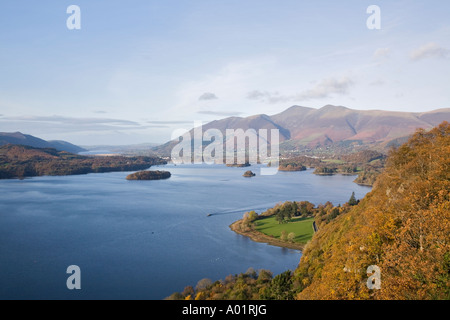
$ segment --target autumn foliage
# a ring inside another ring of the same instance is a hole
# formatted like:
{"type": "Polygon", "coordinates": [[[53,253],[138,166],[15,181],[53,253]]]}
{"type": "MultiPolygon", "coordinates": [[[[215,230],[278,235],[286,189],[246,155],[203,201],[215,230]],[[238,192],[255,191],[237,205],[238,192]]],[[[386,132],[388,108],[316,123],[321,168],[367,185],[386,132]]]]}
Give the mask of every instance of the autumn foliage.
{"type": "Polygon", "coordinates": [[[446,122],[428,132],[419,129],[407,143],[390,153],[385,170],[378,178],[372,191],[359,204],[322,227],[305,250],[295,276],[301,287],[296,298],[305,299],[450,299],[450,203],[449,199],[450,181],[450,124],[446,122]],[[369,265],[377,265],[381,270],[381,290],[369,290],[366,284],[368,276],[366,271],[369,265]]]}

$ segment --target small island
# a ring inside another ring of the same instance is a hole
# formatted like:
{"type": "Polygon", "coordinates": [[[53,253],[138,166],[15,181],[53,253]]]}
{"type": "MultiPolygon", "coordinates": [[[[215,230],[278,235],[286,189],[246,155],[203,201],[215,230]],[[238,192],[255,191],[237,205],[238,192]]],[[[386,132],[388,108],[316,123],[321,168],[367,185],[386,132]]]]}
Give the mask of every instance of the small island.
{"type": "Polygon", "coordinates": [[[256,176],[256,174],[249,170],[247,171],[243,174],[243,177],[252,177],[256,176]]]}
{"type": "Polygon", "coordinates": [[[156,170],[158,171],[141,171],[131,174],[126,177],[127,180],[156,180],[167,179],[171,177],[171,173],[167,171],[162,171],[156,170]]]}

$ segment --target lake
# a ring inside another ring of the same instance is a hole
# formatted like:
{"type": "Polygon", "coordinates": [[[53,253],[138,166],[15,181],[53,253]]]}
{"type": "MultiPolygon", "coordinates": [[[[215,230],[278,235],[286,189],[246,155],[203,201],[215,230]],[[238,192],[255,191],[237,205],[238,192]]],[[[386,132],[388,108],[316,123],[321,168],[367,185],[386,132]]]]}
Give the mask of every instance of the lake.
{"type": "Polygon", "coordinates": [[[171,171],[172,176],[169,180],[147,181],[126,181],[126,172],[56,177],[39,177],[22,180],[0,180],[0,299],[163,299],[175,291],[182,291],[186,285],[194,285],[203,278],[223,279],[228,275],[244,272],[249,268],[270,270],[275,274],[297,268],[302,252],[254,242],[231,231],[228,225],[241,218],[246,211],[254,210],[260,212],[282,201],[308,201],[318,204],[330,201],[335,205],[347,202],[353,191],[359,199],[372,189],[353,183],[355,176],[316,176],[309,170],[301,172],[281,172],[272,176],[260,176],[257,165],[250,168],[234,168],[216,165],[169,165],[151,168],[171,171]],[[72,264],[81,268],[81,290],[68,290],[66,286],[67,275],[66,270],[72,264]],[[249,169],[256,173],[257,177],[245,178],[241,175],[249,169]]]}

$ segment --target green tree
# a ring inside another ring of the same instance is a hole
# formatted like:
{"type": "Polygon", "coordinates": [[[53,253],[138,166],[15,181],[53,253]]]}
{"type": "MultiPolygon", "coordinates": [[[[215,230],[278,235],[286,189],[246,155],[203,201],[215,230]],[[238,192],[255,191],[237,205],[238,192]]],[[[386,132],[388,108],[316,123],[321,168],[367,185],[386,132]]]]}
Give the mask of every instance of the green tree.
{"type": "Polygon", "coordinates": [[[287,238],[290,242],[294,242],[295,236],[296,236],[294,232],[290,232],[287,236],[287,238]]]}
{"type": "Polygon", "coordinates": [[[270,286],[271,298],[277,300],[293,300],[294,296],[292,290],[293,280],[291,271],[288,270],[274,277],[272,281],[270,286]]]}
{"type": "Polygon", "coordinates": [[[360,202],[356,199],[355,194],[355,192],[352,192],[352,194],[348,202],[348,203],[350,206],[354,206],[358,204],[360,202]]]}
{"type": "Polygon", "coordinates": [[[263,269],[259,271],[258,280],[257,278],[257,283],[262,284],[262,283],[266,283],[272,280],[273,275],[271,271],[263,269]]]}
{"type": "Polygon", "coordinates": [[[298,216],[299,207],[298,206],[297,202],[294,201],[292,207],[293,207],[292,212],[293,212],[293,216],[298,216]]]}
{"type": "Polygon", "coordinates": [[[327,217],[327,220],[328,222],[336,218],[340,213],[339,207],[334,207],[331,211],[327,217]]]}
{"type": "Polygon", "coordinates": [[[258,214],[254,211],[250,211],[249,213],[248,211],[248,215],[247,218],[249,222],[253,222],[254,221],[258,218],[258,214]]]}

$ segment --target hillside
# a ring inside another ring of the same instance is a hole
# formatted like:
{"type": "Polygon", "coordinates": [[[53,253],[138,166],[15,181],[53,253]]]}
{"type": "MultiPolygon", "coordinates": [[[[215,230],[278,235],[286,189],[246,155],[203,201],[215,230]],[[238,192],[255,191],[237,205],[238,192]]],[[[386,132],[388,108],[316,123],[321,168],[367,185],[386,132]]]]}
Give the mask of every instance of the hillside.
{"type": "Polygon", "coordinates": [[[133,171],[146,169],[153,165],[163,164],[166,162],[161,159],[156,157],[125,157],[121,156],[101,157],[94,157],[82,156],[50,148],[34,148],[29,146],[17,145],[6,145],[0,147],[0,179],[19,178],[48,175],[54,176],[121,171],[133,171]]]}
{"type": "Polygon", "coordinates": [[[405,144],[390,154],[385,171],[379,176],[373,189],[362,201],[349,212],[338,217],[325,225],[319,225],[319,231],[305,250],[294,276],[301,285],[297,298],[304,299],[450,299],[450,124],[445,122],[428,133],[421,129],[405,144]],[[366,271],[370,265],[377,265],[381,270],[381,290],[369,290],[366,285],[367,278],[366,271]]]}
{"type": "MultiPolygon", "coordinates": [[[[244,118],[238,117],[230,117],[225,119],[213,121],[204,125],[202,130],[206,131],[211,128],[219,129],[225,135],[225,129],[241,129],[246,130],[250,128],[257,130],[262,129],[280,129],[280,151],[285,154],[295,153],[301,151],[327,147],[337,149],[345,148],[344,152],[353,151],[360,146],[369,147],[379,150],[386,151],[392,144],[397,145],[404,142],[417,128],[431,129],[443,121],[450,121],[450,109],[441,109],[424,113],[398,112],[375,110],[355,110],[340,106],[327,105],[319,109],[308,108],[299,106],[294,106],[278,114],[270,116],[266,115],[257,115],[244,118]]],[[[169,156],[173,147],[177,142],[171,141],[153,149],[161,155],[169,156]]]]}
{"type": "Polygon", "coordinates": [[[0,146],[9,144],[20,145],[24,145],[33,147],[38,148],[53,148],[59,151],[64,151],[73,153],[77,153],[82,152],[87,150],[80,147],[65,141],[46,141],[42,139],[29,135],[23,134],[19,132],[12,133],[0,132],[0,146]]]}
{"type": "Polygon", "coordinates": [[[443,109],[425,113],[395,112],[390,111],[372,110],[365,111],[361,110],[355,110],[344,107],[327,105],[318,110],[295,106],[279,114],[272,116],[271,119],[281,126],[289,130],[292,140],[296,140],[308,146],[323,145],[344,141],[361,141],[366,143],[385,142],[402,137],[406,136],[412,133],[418,128],[430,129],[444,120],[450,120],[450,109],[443,109]]]}

